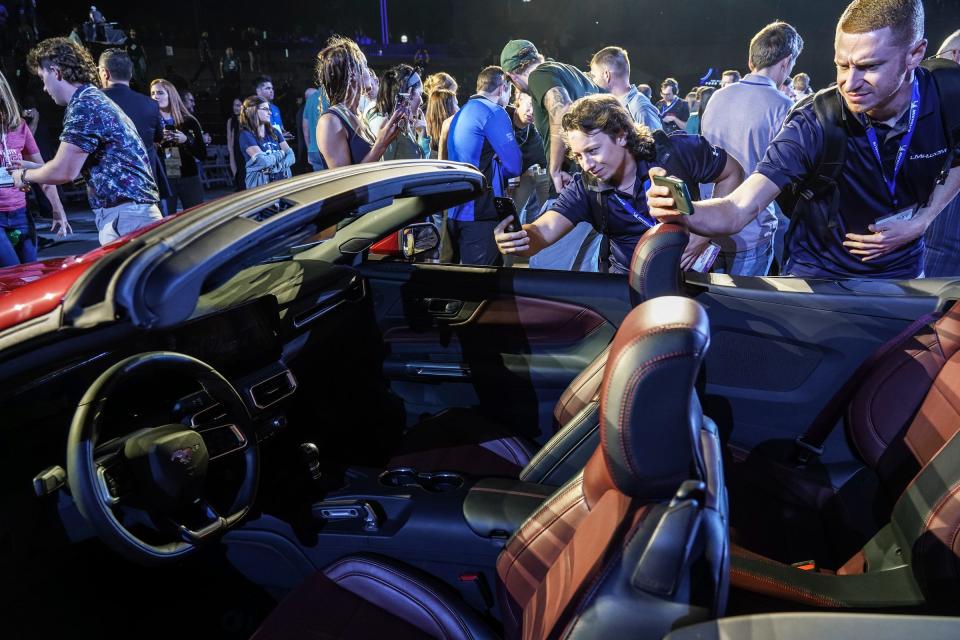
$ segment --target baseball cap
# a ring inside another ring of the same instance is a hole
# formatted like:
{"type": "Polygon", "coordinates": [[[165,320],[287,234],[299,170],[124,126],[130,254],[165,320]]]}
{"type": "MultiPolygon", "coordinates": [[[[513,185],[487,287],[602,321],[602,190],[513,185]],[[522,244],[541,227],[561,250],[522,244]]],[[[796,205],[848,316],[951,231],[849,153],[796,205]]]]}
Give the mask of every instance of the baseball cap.
{"type": "Polygon", "coordinates": [[[527,62],[534,59],[539,55],[537,49],[533,43],[527,40],[519,39],[514,40],[510,40],[504,47],[501,53],[500,60],[500,65],[503,70],[507,72],[512,72],[527,62]]]}

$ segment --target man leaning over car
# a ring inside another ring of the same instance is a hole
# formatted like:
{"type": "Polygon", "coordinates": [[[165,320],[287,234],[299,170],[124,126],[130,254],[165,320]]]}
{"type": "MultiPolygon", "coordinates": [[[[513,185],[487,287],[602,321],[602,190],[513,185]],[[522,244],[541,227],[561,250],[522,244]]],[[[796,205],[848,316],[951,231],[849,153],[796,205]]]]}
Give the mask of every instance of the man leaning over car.
{"type": "MultiPolygon", "coordinates": [[[[845,160],[837,181],[837,197],[809,215],[794,215],[787,241],[788,256],[784,272],[797,277],[856,278],[912,278],[923,276],[923,231],[960,190],[960,172],[952,170],[943,185],[936,184],[948,153],[949,137],[942,124],[941,111],[949,105],[941,104],[930,73],[919,67],[926,50],[922,0],[856,0],[849,4],[838,23],[835,40],[837,87],[849,126],[845,160]]],[[[693,216],[679,216],[665,188],[653,186],[646,192],[652,214],[659,220],[687,224],[692,232],[710,237],[737,234],[789,186],[804,184],[815,172],[825,146],[824,130],[810,102],[792,111],[753,174],[728,196],[695,203],[693,216]]],[[[650,175],[664,175],[663,169],[651,168],[650,175]]]]}

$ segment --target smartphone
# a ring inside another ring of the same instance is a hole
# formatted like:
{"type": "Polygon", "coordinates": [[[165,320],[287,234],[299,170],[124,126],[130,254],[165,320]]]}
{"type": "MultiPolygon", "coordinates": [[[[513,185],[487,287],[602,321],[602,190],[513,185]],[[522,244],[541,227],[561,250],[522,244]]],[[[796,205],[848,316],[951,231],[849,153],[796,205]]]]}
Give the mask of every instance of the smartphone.
{"type": "Polygon", "coordinates": [[[654,176],[653,183],[658,186],[667,187],[670,191],[670,196],[674,201],[679,213],[686,215],[692,215],[694,211],[692,200],[688,188],[684,181],[674,177],[666,177],[654,176]]]}
{"type": "Polygon", "coordinates": [[[508,197],[494,197],[494,204],[497,215],[499,221],[502,221],[509,216],[513,216],[513,220],[509,223],[505,229],[506,232],[513,233],[521,230],[518,213],[513,199],[508,197]]]}
{"type": "Polygon", "coordinates": [[[398,93],[396,97],[395,104],[395,111],[402,109],[405,113],[409,103],[409,93],[398,93]]]}

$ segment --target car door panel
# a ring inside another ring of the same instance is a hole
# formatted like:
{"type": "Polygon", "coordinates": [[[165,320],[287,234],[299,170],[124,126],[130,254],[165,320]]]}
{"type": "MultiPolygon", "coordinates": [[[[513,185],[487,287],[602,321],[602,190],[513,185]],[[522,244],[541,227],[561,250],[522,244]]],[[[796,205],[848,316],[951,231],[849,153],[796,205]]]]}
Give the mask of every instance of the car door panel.
{"type": "MultiPolygon", "coordinates": [[[[712,341],[705,365],[706,394],[705,409],[719,424],[733,447],[748,452],[761,443],[776,439],[792,440],[803,432],[822,408],[867,357],[919,317],[934,310],[943,303],[933,290],[887,282],[861,288],[855,283],[822,282],[780,278],[732,278],[694,277],[699,292],[695,298],[707,309],[711,321],[712,341]]],[[[832,449],[831,456],[846,459],[853,457],[846,446],[832,449]]]]}
{"type": "Polygon", "coordinates": [[[557,400],[574,377],[608,345],[629,307],[625,277],[589,274],[417,264],[371,263],[360,267],[369,284],[387,353],[383,368],[394,392],[406,402],[408,424],[452,406],[472,406],[518,431],[542,441],[552,433],[552,411],[557,400]]]}

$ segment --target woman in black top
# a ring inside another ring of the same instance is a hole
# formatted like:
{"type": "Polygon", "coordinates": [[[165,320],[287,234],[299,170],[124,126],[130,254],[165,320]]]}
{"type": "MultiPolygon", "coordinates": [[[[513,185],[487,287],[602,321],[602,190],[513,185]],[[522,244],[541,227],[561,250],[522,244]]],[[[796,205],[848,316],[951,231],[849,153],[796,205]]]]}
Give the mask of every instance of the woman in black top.
{"type": "Polygon", "coordinates": [[[336,35],[328,41],[327,46],[318,53],[316,71],[319,82],[324,87],[331,105],[321,116],[317,125],[317,145],[329,169],[356,164],[379,161],[389,145],[397,136],[403,111],[395,111],[375,138],[358,112],[362,78],[367,65],[365,56],[354,41],[336,35]]]}
{"type": "Polygon", "coordinates": [[[165,213],[169,215],[176,213],[178,199],[184,210],[202,203],[204,192],[197,165],[206,155],[206,148],[203,139],[203,133],[199,123],[186,109],[178,92],[172,83],[164,79],[154,79],[150,86],[150,95],[158,103],[164,124],[164,140],[161,144],[160,156],[163,161],[171,190],[171,197],[164,199],[165,213]]]}
{"type": "Polygon", "coordinates": [[[245,155],[239,144],[240,124],[240,116],[242,109],[242,102],[240,98],[234,98],[232,106],[232,114],[226,123],[227,143],[229,158],[230,170],[234,180],[235,191],[241,191],[245,189],[245,155]]]}

